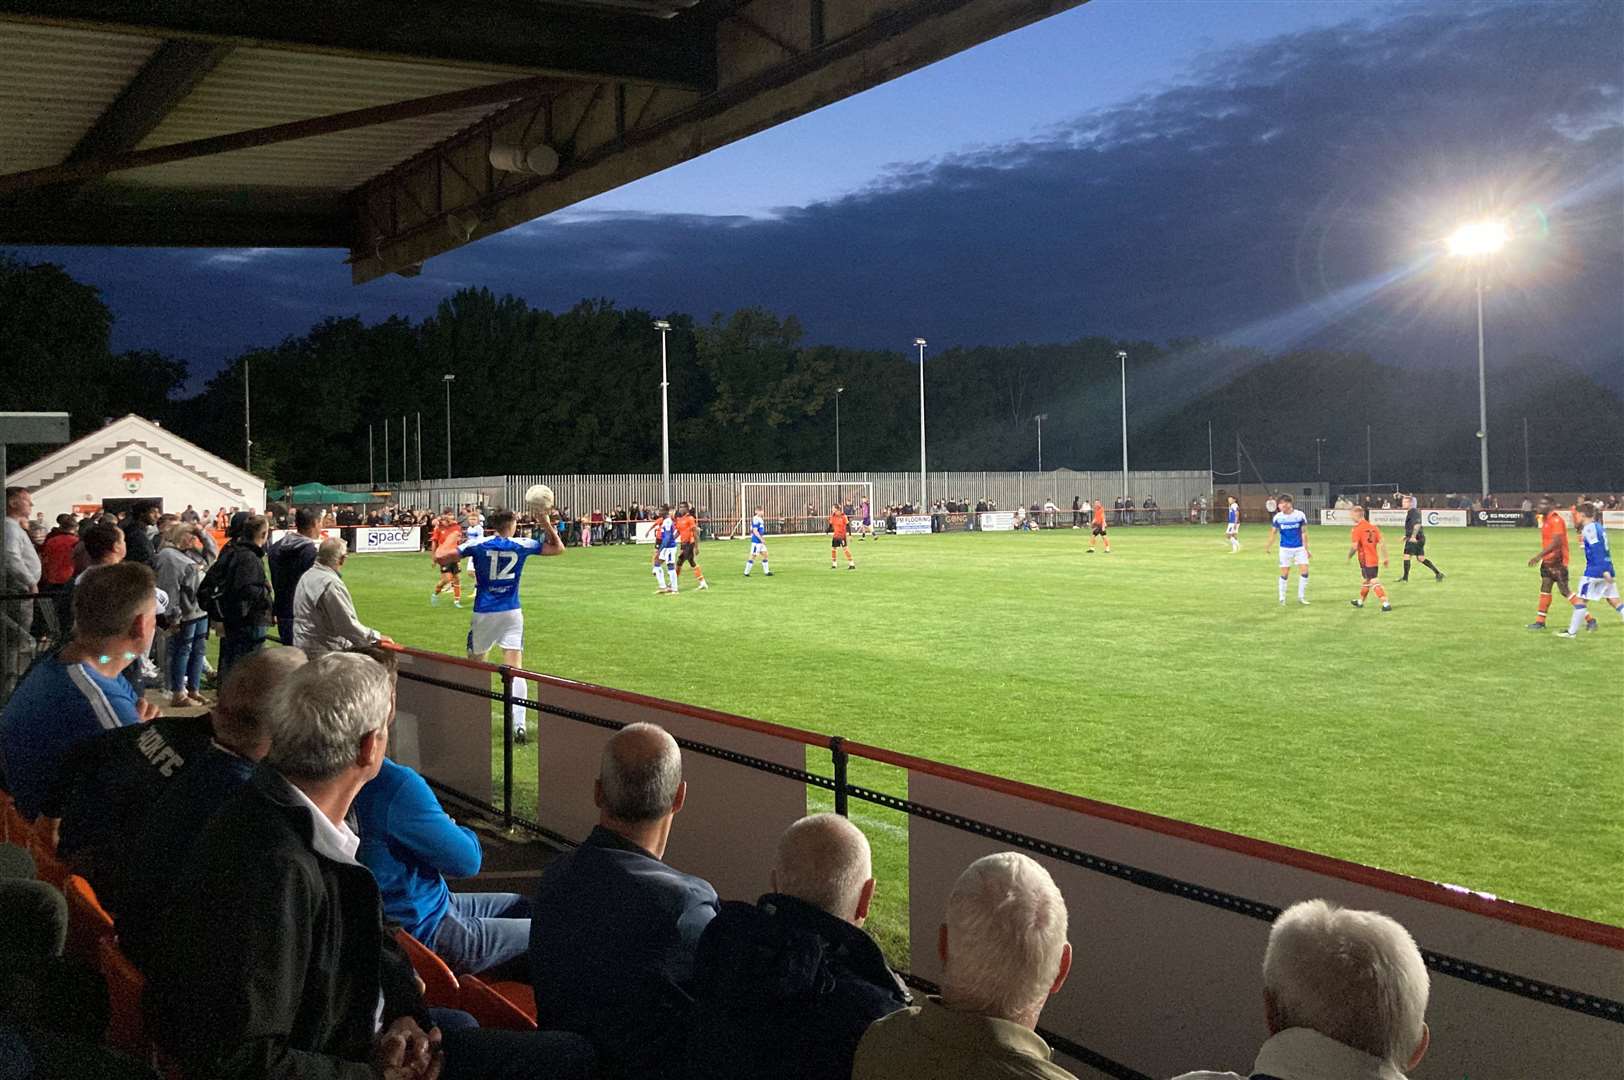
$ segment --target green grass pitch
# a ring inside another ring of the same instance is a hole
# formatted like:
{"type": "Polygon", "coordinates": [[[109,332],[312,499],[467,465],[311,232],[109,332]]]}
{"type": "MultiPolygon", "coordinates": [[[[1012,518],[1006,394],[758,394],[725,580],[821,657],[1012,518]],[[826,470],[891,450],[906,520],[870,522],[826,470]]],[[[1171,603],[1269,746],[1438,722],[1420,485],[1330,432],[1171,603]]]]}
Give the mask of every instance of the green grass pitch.
{"type": "MultiPolygon", "coordinates": [[[[713,587],[657,597],[646,547],[598,547],[530,563],[524,578],[528,668],[828,733],[1606,922],[1624,923],[1624,804],[1618,797],[1624,770],[1624,621],[1601,607],[1599,632],[1560,641],[1570,609],[1555,605],[1549,631],[1530,633],[1539,579],[1524,563],[1539,547],[1534,530],[1434,530],[1428,552],[1449,577],[1439,584],[1422,568],[1403,585],[1391,536],[1393,613],[1349,607],[1358,585],[1344,527],[1311,528],[1310,607],[1276,604],[1276,557],[1263,551],[1266,529],[1245,526],[1242,552],[1230,554],[1218,528],[1113,529],[1114,553],[1086,555],[1086,532],[909,536],[854,544],[858,571],[829,570],[825,540],[793,537],[771,543],[774,577],[743,579],[744,543],[706,541],[699,556],[713,587]]],[[[435,577],[426,556],[357,556],[344,569],[363,619],[407,645],[461,654],[470,612],[427,602],[435,577]]],[[[859,817],[875,841],[882,892],[876,918],[889,951],[900,953],[899,894],[905,888],[898,816],[867,807],[859,817]]],[[[522,749],[514,782],[533,807],[534,748],[522,749]]],[[[895,770],[854,766],[853,781],[898,790],[895,770]]],[[[813,753],[811,766],[827,773],[827,754],[813,753]]]]}

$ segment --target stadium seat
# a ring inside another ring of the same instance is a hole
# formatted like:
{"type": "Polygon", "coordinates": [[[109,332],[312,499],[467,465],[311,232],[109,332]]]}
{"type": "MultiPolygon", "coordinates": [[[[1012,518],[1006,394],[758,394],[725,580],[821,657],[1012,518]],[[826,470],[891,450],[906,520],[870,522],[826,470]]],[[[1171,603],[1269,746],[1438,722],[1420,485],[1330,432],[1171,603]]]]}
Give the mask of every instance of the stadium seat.
{"type": "Polygon", "coordinates": [[[513,980],[503,980],[488,984],[490,988],[530,1020],[534,1026],[537,1012],[533,985],[513,980]]]}
{"type": "Polygon", "coordinates": [[[460,982],[462,994],[460,1002],[461,1009],[474,1017],[482,1027],[509,1030],[535,1030],[537,1026],[533,1015],[528,1015],[517,1005],[475,976],[466,976],[460,982]]]}
{"type": "Polygon", "coordinates": [[[425,985],[424,996],[426,1005],[454,1009],[459,1008],[462,996],[460,984],[455,975],[439,956],[404,930],[398,928],[395,935],[411,962],[414,969],[425,985]]]}
{"type": "Polygon", "coordinates": [[[97,952],[100,968],[107,984],[110,1012],[106,1041],[111,1047],[145,1059],[150,1052],[141,1004],[145,979],[119,948],[115,938],[108,936],[97,941],[97,952]]]}
{"type": "Polygon", "coordinates": [[[101,939],[114,937],[115,929],[113,918],[101,905],[88,881],[79,875],[70,874],[65,878],[63,889],[67,902],[69,920],[68,927],[67,948],[68,954],[91,965],[99,963],[97,951],[101,939]]]}
{"type": "Polygon", "coordinates": [[[29,829],[31,840],[29,848],[35,860],[38,879],[63,889],[69,871],[57,856],[57,820],[41,816],[34,821],[29,829]]]}

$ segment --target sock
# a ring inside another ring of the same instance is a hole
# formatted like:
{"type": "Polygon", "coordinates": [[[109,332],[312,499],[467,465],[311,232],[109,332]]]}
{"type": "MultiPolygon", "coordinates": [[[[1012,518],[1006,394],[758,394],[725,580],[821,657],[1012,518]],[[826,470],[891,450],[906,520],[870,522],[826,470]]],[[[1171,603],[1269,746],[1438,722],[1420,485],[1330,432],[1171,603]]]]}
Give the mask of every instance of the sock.
{"type": "Polygon", "coordinates": [[[1426,567],[1436,575],[1441,574],[1437,567],[1432,563],[1430,559],[1421,559],[1422,565],[1426,567]]]}
{"type": "Polygon", "coordinates": [[[1278,580],[1278,592],[1280,601],[1283,603],[1286,597],[1288,580],[1285,575],[1281,575],[1278,580]]]}
{"type": "Polygon", "coordinates": [[[701,568],[695,563],[694,570],[695,577],[698,582],[704,582],[704,576],[701,568]]]}
{"type": "Polygon", "coordinates": [[[1541,593],[1539,600],[1536,618],[1536,624],[1543,625],[1546,623],[1548,610],[1552,601],[1552,594],[1548,593],[1541,593]]]}
{"type": "Polygon", "coordinates": [[[1411,565],[1411,561],[1408,557],[1403,560],[1403,566],[1401,580],[1408,580],[1411,565]]]}
{"type": "MultiPolygon", "coordinates": [[[[525,707],[518,705],[514,705],[514,726],[516,732],[524,732],[527,728],[525,707]]],[[[516,678],[513,683],[513,692],[516,697],[529,697],[526,680],[516,678]]]]}
{"type": "Polygon", "coordinates": [[[1367,583],[1361,587],[1359,597],[1360,601],[1363,602],[1367,597],[1371,589],[1370,585],[1367,583]]]}
{"type": "Polygon", "coordinates": [[[452,590],[455,599],[460,601],[461,595],[461,590],[460,579],[452,584],[452,590]]]}
{"type": "Polygon", "coordinates": [[[1298,583],[1298,594],[1300,600],[1306,598],[1306,589],[1308,578],[1308,574],[1304,573],[1299,576],[1298,583]]]}
{"type": "Polygon", "coordinates": [[[1583,626],[1588,616],[1588,609],[1583,605],[1575,605],[1568,632],[1571,634],[1577,634],[1583,626]]]}
{"type": "Polygon", "coordinates": [[[1232,537],[1230,539],[1230,544],[1233,551],[1238,551],[1239,547],[1238,540],[1232,537]]]}
{"type": "Polygon", "coordinates": [[[663,565],[657,562],[653,566],[653,573],[661,589],[668,588],[663,565]]]}
{"type": "Polygon", "coordinates": [[[1620,617],[1624,620],[1624,601],[1614,601],[1609,599],[1609,603],[1620,617]]]}
{"type": "Polygon", "coordinates": [[[764,573],[770,573],[770,568],[768,560],[763,559],[762,565],[763,567],[764,573]]]}
{"type": "Polygon", "coordinates": [[[1373,587],[1377,596],[1385,607],[1388,603],[1388,597],[1384,587],[1378,584],[1373,587]]]}
{"type": "Polygon", "coordinates": [[[749,576],[754,565],[754,558],[747,560],[744,572],[744,576],[748,577],[749,576]]]}

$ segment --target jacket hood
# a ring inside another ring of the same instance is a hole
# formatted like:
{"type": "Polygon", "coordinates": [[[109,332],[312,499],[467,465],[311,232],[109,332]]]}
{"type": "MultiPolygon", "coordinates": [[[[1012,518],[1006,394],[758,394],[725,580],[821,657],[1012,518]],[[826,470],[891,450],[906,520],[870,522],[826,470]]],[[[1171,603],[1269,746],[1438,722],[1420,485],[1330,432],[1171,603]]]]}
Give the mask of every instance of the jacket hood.
{"type": "Polygon", "coordinates": [[[836,991],[840,983],[854,976],[883,986],[896,984],[878,946],[866,932],[796,898],[780,894],[767,894],[755,905],[727,902],[707,929],[698,962],[697,979],[738,1000],[757,1000],[764,1008],[790,1002],[809,1004],[836,991]]]}

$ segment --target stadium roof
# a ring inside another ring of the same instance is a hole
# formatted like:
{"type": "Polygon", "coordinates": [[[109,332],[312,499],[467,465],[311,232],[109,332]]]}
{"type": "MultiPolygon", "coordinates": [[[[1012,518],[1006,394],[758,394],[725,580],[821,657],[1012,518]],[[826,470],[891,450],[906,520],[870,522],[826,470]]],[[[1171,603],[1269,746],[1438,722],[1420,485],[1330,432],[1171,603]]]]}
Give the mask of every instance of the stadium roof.
{"type": "Polygon", "coordinates": [[[591,197],[835,101],[1081,2],[1070,0],[490,0],[285,0],[275,5],[219,3],[214,0],[0,0],[0,243],[346,248],[355,282],[419,271],[424,259],[591,197]]]}

